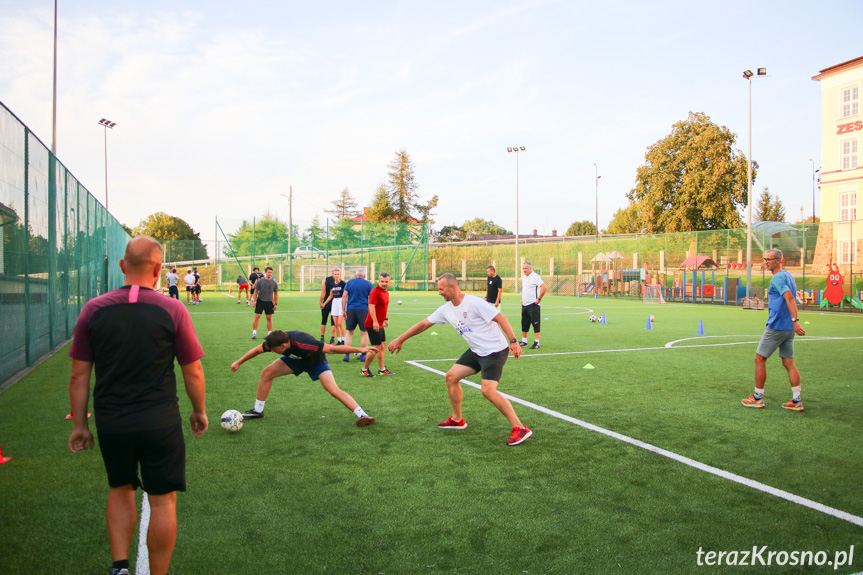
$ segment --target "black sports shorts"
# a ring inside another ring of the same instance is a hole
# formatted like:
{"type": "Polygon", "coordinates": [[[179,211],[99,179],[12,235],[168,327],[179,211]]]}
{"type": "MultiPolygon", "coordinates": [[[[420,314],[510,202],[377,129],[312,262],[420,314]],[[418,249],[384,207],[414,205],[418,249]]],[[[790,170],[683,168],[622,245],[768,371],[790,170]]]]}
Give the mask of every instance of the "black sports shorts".
{"type": "Polygon", "coordinates": [[[259,315],[263,313],[266,315],[273,315],[274,311],[274,305],[272,301],[268,301],[256,300],[255,314],[259,315]]]}
{"type": "Polygon", "coordinates": [[[350,309],[345,312],[346,316],[345,323],[345,327],[347,331],[353,331],[357,328],[359,328],[361,332],[366,332],[368,328],[364,327],[365,320],[368,315],[368,310],[364,309],[350,309]]]}
{"type": "Polygon", "coordinates": [[[99,443],[108,478],[109,486],[115,488],[130,484],[135,488],[142,486],[144,491],[151,495],[162,495],[177,491],[186,491],[185,464],[185,446],[182,429],[182,423],[178,422],[175,426],[153,430],[124,433],[98,433],[99,443]],[[140,480],[137,474],[140,465],[140,480]]]}
{"type": "Polygon", "coordinates": [[[534,333],[540,333],[541,307],[536,304],[530,304],[530,305],[522,307],[521,326],[521,332],[528,332],[530,327],[533,326],[534,333]]]}
{"type": "Polygon", "coordinates": [[[499,382],[502,374],[503,367],[507,360],[509,353],[508,347],[499,352],[493,353],[487,356],[480,356],[468,348],[456,362],[457,365],[463,365],[469,367],[475,371],[481,373],[481,379],[499,382]]]}
{"type": "Polygon", "coordinates": [[[386,341],[385,328],[381,327],[378,332],[371,328],[366,328],[369,336],[369,341],[371,346],[378,346],[386,341]]]}
{"type": "MultiPolygon", "coordinates": [[[[331,315],[331,302],[321,308],[321,326],[325,326],[327,322],[327,318],[331,315]]],[[[330,325],[334,325],[332,318],[330,318],[330,325]]]]}

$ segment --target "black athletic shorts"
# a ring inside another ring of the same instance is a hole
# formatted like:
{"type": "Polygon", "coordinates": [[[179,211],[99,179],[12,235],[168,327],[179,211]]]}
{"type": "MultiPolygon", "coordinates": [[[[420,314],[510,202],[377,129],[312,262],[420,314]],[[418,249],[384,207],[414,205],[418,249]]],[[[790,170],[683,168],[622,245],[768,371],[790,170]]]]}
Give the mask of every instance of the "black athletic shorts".
{"type": "Polygon", "coordinates": [[[176,491],[186,491],[185,464],[185,446],[182,429],[182,423],[178,422],[175,426],[154,430],[125,433],[98,433],[99,444],[108,477],[109,486],[115,488],[130,484],[135,488],[142,486],[144,491],[151,495],[163,495],[176,491]],[[137,474],[140,465],[140,480],[137,474]]]}
{"type": "Polygon", "coordinates": [[[255,313],[259,315],[263,313],[266,315],[273,315],[274,311],[274,305],[272,301],[268,301],[256,300],[255,313]]]}
{"type": "Polygon", "coordinates": [[[532,326],[535,334],[541,332],[540,326],[541,314],[541,309],[539,305],[535,304],[530,304],[530,305],[522,307],[521,328],[521,332],[528,332],[530,327],[532,326]]]}
{"type": "Polygon", "coordinates": [[[386,341],[385,328],[381,327],[379,331],[376,331],[372,328],[366,328],[369,336],[369,341],[371,346],[378,346],[386,341]]]}
{"type": "Polygon", "coordinates": [[[493,353],[487,356],[480,356],[468,348],[456,362],[457,365],[463,365],[469,367],[475,371],[481,373],[482,380],[487,380],[499,382],[501,377],[504,365],[506,363],[509,353],[508,347],[499,352],[493,353]]]}
{"type": "Polygon", "coordinates": [[[345,327],[347,331],[353,331],[358,328],[359,328],[361,332],[366,332],[368,328],[364,327],[365,320],[368,315],[368,310],[362,309],[350,309],[345,312],[345,327]]]}

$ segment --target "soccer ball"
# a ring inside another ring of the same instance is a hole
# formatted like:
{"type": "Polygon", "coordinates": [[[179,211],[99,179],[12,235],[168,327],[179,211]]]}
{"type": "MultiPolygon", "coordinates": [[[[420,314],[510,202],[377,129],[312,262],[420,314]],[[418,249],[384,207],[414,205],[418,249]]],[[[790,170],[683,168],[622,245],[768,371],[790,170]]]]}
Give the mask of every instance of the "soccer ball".
{"type": "Polygon", "coordinates": [[[243,425],[243,416],[239,411],[231,409],[224,412],[221,416],[221,427],[230,432],[235,432],[240,430],[243,425]]]}
{"type": "Polygon", "coordinates": [[[592,315],[588,317],[590,322],[595,322],[597,321],[597,317],[595,315],[592,315]]]}
{"type": "Polygon", "coordinates": [[[655,322],[656,320],[656,319],[654,315],[650,315],[649,317],[651,322],[655,322]]]}
{"type": "Polygon", "coordinates": [[[398,305],[402,305],[402,300],[398,300],[397,303],[398,305]]]}
{"type": "Polygon", "coordinates": [[[356,359],[359,360],[361,359],[362,353],[358,353],[360,352],[354,354],[356,359]]]}

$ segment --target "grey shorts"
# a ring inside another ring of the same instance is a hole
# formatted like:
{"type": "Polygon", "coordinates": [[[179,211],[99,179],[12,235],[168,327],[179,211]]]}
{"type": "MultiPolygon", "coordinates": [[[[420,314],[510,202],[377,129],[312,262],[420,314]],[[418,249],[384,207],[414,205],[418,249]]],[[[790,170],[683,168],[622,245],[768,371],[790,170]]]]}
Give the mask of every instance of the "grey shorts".
{"type": "Polygon", "coordinates": [[[774,330],[770,328],[766,328],[758,347],[756,353],[764,358],[768,358],[778,349],[781,358],[793,358],[794,347],[793,342],[795,334],[794,330],[774,330]]]}

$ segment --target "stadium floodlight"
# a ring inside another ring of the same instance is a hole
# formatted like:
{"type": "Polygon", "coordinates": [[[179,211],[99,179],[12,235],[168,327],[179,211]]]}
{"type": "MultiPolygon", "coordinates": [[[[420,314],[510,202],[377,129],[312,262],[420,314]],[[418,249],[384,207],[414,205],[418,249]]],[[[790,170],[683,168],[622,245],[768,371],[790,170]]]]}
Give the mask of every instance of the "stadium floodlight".
{"type": "Polygon", "coordinates": [[[105,178],[105,200],[106,198],[105,207],[108,211],[108,180],[107,157],[107,129],[112,129],[118,124],[109,120],[103,118],[98,121],[99,125],[103,126],[105,134],[104,139],[104,156],[105,178]]]}
{"type": "MultiPolygon", "coordinates": [[[[748,156],[747,199],[747,269],[746,277],[747,284],[747,297],[753,297],[753,290],[751,281],[752,263],[752,130],[751,79],[753,75],[750,70],[743,71],[743,77],[748,81],[748,120],[749,142],[748,156]]],[[[758,76],[766,76],[766,68],[757,68],[758,76]]]]}
{"type": "Polygon", "coordinates": [[[519,254],[519,172],[518,157],[519,153],[525,151],[525,146],[514,146],[507,148],[508,153],[515,153],[516,155],[517,170],[516,177],[516,218],[515,241],[515,292],[519,292],[518,281],[521,274],[521,268],[519,254]]]}

